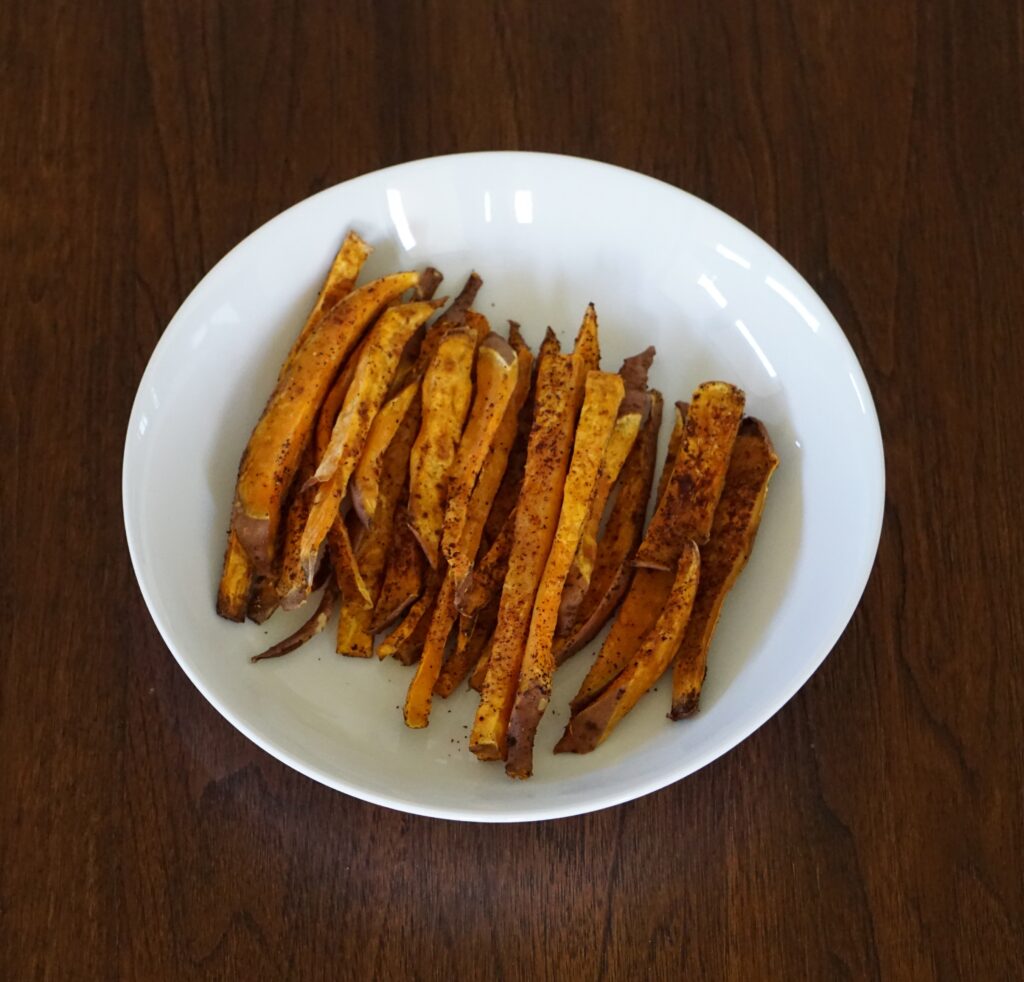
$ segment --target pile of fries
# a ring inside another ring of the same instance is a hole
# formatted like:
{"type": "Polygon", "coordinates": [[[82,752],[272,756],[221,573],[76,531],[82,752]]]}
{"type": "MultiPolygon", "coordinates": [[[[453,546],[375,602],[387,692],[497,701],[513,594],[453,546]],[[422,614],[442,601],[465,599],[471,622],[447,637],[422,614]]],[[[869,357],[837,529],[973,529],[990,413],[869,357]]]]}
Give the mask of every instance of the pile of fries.
{"type": "Polygon", "coordinates": [[[252,660],[276,657],[294,650],[325,628],[336,608],[338,654],[396,659],[415,668],[404,703],[405,724],[427,727],[434,696],[448,697],[465,680],[481,693],[469,746],[480,760],[502,760],[512,777],[530,777],[535,735],[550,698],[556,666],[585,647],[621,608],[571,707],[571,717],[555,752],[587,753],[599,745],[673,663],[671,719],[683,718],[697,710],[711,640],[722,604],[750,554],[777,459],[763,424],[744,415],[744,394],[728,382],[706,382],[677,411],[651,523],[643,528],[654,479],[663,397],[647,384],[654,348],[627,359],[617,373],[601,371],[596,311],[588,306],[571,353],[564,353],[550,328],[535,358],[513,321],[502,338],[472,306],[482,281],[474,273],[451,305],[432,298],[442,278],[435,269],[390,274],[356,289],[355,281],[371,250],[356,233],[348,233],[331,267],[324,287],[280,370],[277,384],[242,456],[217,603],[220,616],[263,623],[277,608],[296,609],[322,590],[313,615],[298,631],[252,660]]]}

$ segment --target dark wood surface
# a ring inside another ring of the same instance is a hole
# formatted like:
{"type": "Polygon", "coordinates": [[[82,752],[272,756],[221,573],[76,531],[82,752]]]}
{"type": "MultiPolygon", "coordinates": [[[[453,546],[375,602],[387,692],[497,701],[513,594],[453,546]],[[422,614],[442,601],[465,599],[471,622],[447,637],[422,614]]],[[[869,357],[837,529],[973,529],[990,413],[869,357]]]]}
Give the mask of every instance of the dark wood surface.
{"type": "Polygon", "coordinates": [[[6,979],[401,978],[1015,979],[1024,977],[1024,609],[1020,574],[1024,451],[1018,409],[1024,362],[1024,8],[1014,0],[538,3],[33,2],[0,10],[0,256],[3,622],[0,673],[0,976],[6,979]],[[314,191],[383,165],[445,152],[498,147],[568,152],[635,168],[692,191],[745,222],[789,258],[836,312],[872,383],[886,442],[889,490],[879,558],[862,604],[835,651],[799,695],[753,737],[699,774],[638,802],[579,819],[514,827],[461,825],[403,816],[319,787],[255,748],[205,703],[163,646],[135,585],[122,532],[119,463],[133,391],[161,331],[190,289],[226,250],[267,218],[314,191]]]}

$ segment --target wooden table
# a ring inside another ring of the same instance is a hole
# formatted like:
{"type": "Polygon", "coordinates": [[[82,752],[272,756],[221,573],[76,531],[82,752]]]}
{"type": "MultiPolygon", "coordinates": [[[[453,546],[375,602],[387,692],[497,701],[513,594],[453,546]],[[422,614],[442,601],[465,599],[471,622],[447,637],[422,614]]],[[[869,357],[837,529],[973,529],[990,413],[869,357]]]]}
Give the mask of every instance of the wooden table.
{"type": "Polygon", "coordinates": [[[0,975],[6,979],[389,978],[1011,979],[1024,977],[1022,496],[1024,457],[1018,390],[1024,367],[1024,154],[1022,4],[1008,0],[941,2],[793,0],[565,4],[493,3],[58,2],[6,3],[0,16],[0,238],[3,638],[0,669],[0,975]],[[450,151],[494,148],[564,151],[634,168],[692,191],[743,221],[790,258],[838,316],[871,381],[886,440],[889,491],[879,558],[861,607],[831,657],[796,698],[748,741],[703,771],[646,799],[580,819],[506,828],[442,823],[381,810],[312,783],[255,748],[205,703],[163,646],[136,588],[121,528],[120,463],[128,410],[147,359],[177,305],[223,253],[265,219],[314,191],[383,165],[450,151]]]}

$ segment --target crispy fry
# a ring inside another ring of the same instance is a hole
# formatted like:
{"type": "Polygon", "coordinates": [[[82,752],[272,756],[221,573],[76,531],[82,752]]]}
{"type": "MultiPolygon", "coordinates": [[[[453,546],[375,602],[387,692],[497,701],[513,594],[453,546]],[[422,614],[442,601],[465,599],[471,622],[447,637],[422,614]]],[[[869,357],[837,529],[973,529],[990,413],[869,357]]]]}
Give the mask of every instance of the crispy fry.
{"type": "Polygon", "coordinates": [[[572,623],[589,586],[597,556],[599,531],[609,498],[619,478],[620,473],[637,438],[643,421],[649,412],[651,399],[648,394],[633,392],[623,401],[611,436],[605,449],[598,481],[578,547],[565,583],[559,615],[560,624],[572,623]]]}
{"type": "Polygon", "coordinates": [[[273,560],[282,508],[323,399],[340,364],[378,313],[389,303],[418,282],[418,273],[410,272],[384,277],[351,293],[316,322],[279,381],[244,451],[237,481],[232,526],[245,552],[258,570],[269,570],[273,560]]]}
{"type": "Polygon", "coordinates": [[[333,578],[329,577],[326,581],[320,602],[310,619],[291,635],[260,654],[252,656],[250,661],[255,663],[267,659],[279,657],[295,650],[322,631],[333,613],[338,594],[337,586],[333,578]]]}
{"type": "Polygon", "coordinates": [[[446,699],[475,668],[492,635],[497,617],[497,607],[492,605],[486,608],[473,617],[460,617],[455,649],[445,661],[434,687],[434,693],[446,699]]]}
{"type": "Polygon", "coordinates": [[[735,443],[724,489],[715,513],[710,539],[701,552],[701,580],[692,614],[675,660],[670,718],[679,719],[691,714],[697,709],[706,672],[708,651],[725,598],[745,566],[751,552],[761,519],[770,480],[779,462],[765,428],[760,421],[748,417],[743,420],[735,443]]]}
{"type": "Polygon", "coordinates": [[[456,606],[462,616],[473,617],[493,601],[498,599],[508,567],[508,561],[515,535],[516,521],[514,511],[508,517],[504,526],[473,570],[459,582],[456,592],[456,606]]]}
{"type": "Polygon", "coordinates": [[[446,506],[442,528],[441,546],[447,562],[467,569],[474,559],[485,520],[497,488],[496,480],[489,500],[484,502],[478,530],[471,529],[468,549],[463,546],[462,537],[466,528],[471,498],[486,461],[493,459],[494,446],[510,406],[517,389],[519,362],[511,346],[497,335],[490,334],[478,348],[476,364],[476,392],[449,477],[446,506]]]}
{"type": "Polygon", "coordinates": [[[368,527],[372,526],[377,506],[384,459],[393,438],[419,391],[419,380],[410,382],[384,405],[373,420],[363,451],[352,477],[351,486],[352,503],[363,524],[368,527]]]}
{"type": "Polygon", "coordinates": [[[582,386],[588,372],[598,370],[600,363],[600,350],[598,332],[598,322],[594,303],[589,303],[576,338],[572,356],[576,365],[578,385],[582,386]]]}
{"type": "MultiPolygon", "coordinates": [[[[351,292],[360,269],[372,250],[356,233],[350,231],[340,247],[317,299],[279,372],[279,381],[291,365],[297,352],[325,311],[332,308],[351,292]]],[[[254,577],[253,565],[233,528],[229,532],[221,581],[218,588],[217,611],[220,616],[237,621],[243,620],[254,577]]]]}
{"type": "Polygon", "coordinates": [[[419,728],[428,724],[433,691],[441,671],[445,651],[457,617],[456,594],[479,550],[486,518],[499,485],[517,425],[518,412],[529,382],[530,352],[521,349],[518,356],[507,343],[491,334],[479,350],[477,365],[477,392],[454,466],[444,527],[449,543],[444,546],[450,561],[435,607],[416,674],[410,685],[405,706],[405,721],[410,727],[419,728]],[[518,373],[521,362],[527,370],[526,383],[519,386],[518,373]]]}
{"type": "MultiPolygon", "coordinates": [[[[371,598],[376,603],[380,598],[388,556],[394,539],[396,510],[407,480],[410,448],[418,430],[418,414],[413,407],[409,407],[382,461],[378,503],[374,525],[365,532],[356,549],[356,562],[371,598]]],[[[371,627],[375,609],[364,606],[362,595],[349,595],[343,592],[338,622],[336,648],[339,654],[355,657],[372,656],[373,642],[371,627]]]]}
{"type": "Polygon", "coordinates": [[[339,588],[343,594],[351,598],[357,598],[362,605],[368,608],[372,606],[372,597],[359,569],[348,530],[345,525],[345,520],[341,515],[337,515],[327,535],[327,542],[330,552],[331,562],[339,588]]]}
{"type": "Polygon", "coordinates": [[[412,728],[422,728],[428,725],[434,686],[440,673],[444,656],[457,616],[454,601],[454,578],[449,574],[445,578],[438,594],[422,649],[422,655],[408,690],[403,713],[406,726],[412,728]]]}
{"type": "Polygon", "coordinates": [[[535,597],[531,621],[518,681],[518,690],[508,725],[507,738],[508,749],[506,771],[511,777],[528,778],[532,772],[532,753],[536,730],[549,702],[555,662],[552,648],[563,587],[584,531],[598,484],[606,449],[616,426],[618,410],[625,391],[622,375],[592,371],[586,377],[585,396],[575,437],[571,463],[565,480],[562,505],[555,535],[535,597]]]}
{"type": "Polygon", "coordinates": [[[283,376],[292,363],[297,353],[322,316],[333,308],[351,292],[362,267],[372,252],[372,248],[355,231],[349,231],[333,261],[323,285],[313,306],[282,367],[279,377],[283,376]]]}
{"type": "Polygon", "coordinates": [[[573,355],[561,356],[557,340],[550,329],[541,349],[536,387],[534,419],[529,441],[525,472],[506,578],[503,585],[492,650],[470,741],[470,749],[481,760],[503,759],[507,752],[507,731],[529,627],[531,609],[556,530],[571,447],[588,368],[597,351],[596,318],[589,307],[573,355]]]}
{"type": "Polygon", "coordinates": [[[674,569],[679,542],[690,537],[700,546],[707,542],[714,514],[721,492],[743,410],[745,398],[741,390],[725,382],[705,382],[694,391],[686,416],[683,440],[670,479],[635,559],[636,565],[660,569],[674,569]]]}
{"type": "Polygon", "coordinates": [[[642,644],[630,662],[598,697],[579,712],[574,712],[561,739],[555,748],[555,752],[588,753],[603,742],[621,720],[660,677],[668,666],[682,639],[691,613],[700,577],[700,554],[695,543],[687,541],[682,547],[665,605],[660,611],[655,625],[645,636],[642,644]]]}
{"type": "Polygon", "coordinates": [[[421,273],[419,282],[415,289],[413,299],[421,301],[433,299],[435,293],[440,284],[443,280],[443,275],[434,267],[427,266],[421,273]]]}
{"type": "Polygon", "coordinates": [[[659,481],[656,501],[660,504],[672,475],[673,463],[678,457],[679,450],[682,444],[685,428],[685,421],[688,411],[688,404],[678,400],[675,404],[674,423],[670,436],[666,458],[666,464],[662,471],[659,481]]]}
{"type": "Polygon", "coordinates": [[[392,624],[420,596],[423,589],[425,561],[420,548],[408,524],[404,509],[395,514],[393,521],[393,537],[390,556],[380,593],[375,606],[370,628],[371,633],[377,633],[392,624]]]}
{"type": "MultiPolygon", "coordinates": [[[[571,620],[561,625],[555,644],[556,663],[560,663],[590,642],[604,626],[628,588],[633,578],[632,556],[641,540],[656,464],[657,444],[662,412],[662,395],[652,389],[650,413],[623,468],[617,495],[599,544],[595,566],[588,589],[571,620]]],[[[560,618],[565,608],[565,593],[560,618]]]]}
{"type": "MultiPolygon", "coordinates": [[[[329,530],[333,530],[339,541],[347,537],[347,531],[335,521],[351,475],[361,455],[371,424],[381,405],[395,372],[403,349],[410,336],[433,312],[437,305],[434,301],[416,302],[388,308],[374,327],[365,351],[357,366],[334,427],[329,445],[317,468],[315,479],[319,482],[301,542],[301,556],[308,582],[312,581],[321,546],[329,530]]],[[[346,557],[352,552],[350,543],[341,554],[346,557]]]]}
{"type": "Polygon", "coordinates": [[[467,328],[449,331],[440,342],[423,378],[422,391],[422,416],[419,434],[412,450],[410,473],[409,512],[411,526],[431,567],[437,568],[448,477],[453,464],[472,396],[472,376],[477,337],[475,332],[467,328]]]}
{"type": "Polygon", "coordinates": [[[228,533],[228,540],[217,597],[216,610],[219,616],[237,622],[242,622],[245,617],[254,577],[252,565],[233,530],[228,533]]]}
{"type": "Polygon", "coordinates": [[[309,595],[311,589],[301,562],[301,538],[313,500],[314,490],[306,485],[314,470],[313,448],[311,443],[307,448],[296,477],[284,524],[283,540],[279,555],[280,565],[276,579],[276,590],[282,609],[292,610],[303,604],[309,595]]]}
{"type": "Polygon", "coordinates": [[[475,667],[469,683],[471,688],[478,692],[482,691],[493,648],[493,636],[488,640],[483,650],[475,667]]]}
{"type": "Polygon", "coordinates": [[[433,360],[440,344],[450,331],[466,327],[469,311],[482,284],[482,279],[473,271],[459,294],[428,329],[420,349],[413,371],[416,376],[422,377],[433,360]]]}
{"type": "Polygon", "coordinates": [[[377,653],[379,659],[395,656],[405,664],[412,664],[411,655],[421,649],[430,625],[440,585],[438,574],[432,570],[428,575],[426,585],[422,594],[409,609],[400,623],[379,643],[377,653]]]}

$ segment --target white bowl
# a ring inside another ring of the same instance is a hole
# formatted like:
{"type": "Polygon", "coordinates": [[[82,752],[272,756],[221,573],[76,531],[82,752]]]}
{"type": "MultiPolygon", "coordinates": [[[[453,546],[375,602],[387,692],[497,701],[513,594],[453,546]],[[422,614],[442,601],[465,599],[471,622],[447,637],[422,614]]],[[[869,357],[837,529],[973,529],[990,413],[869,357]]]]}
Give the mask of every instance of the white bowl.
{"type": "Polygon", "coordinates": [[[418,814],[483,821],[522,821],[574,815],[630,800],[679,780],[734,747],[780,708],[822,662],[854,612],[874,561],[881,524],[885,470],[878,422],[862,371],[841,329],[814,291],[778,254],[745,227],[686,192],[629,171],[582,159],[502,151],[435,158],[389,168],[330,188],[290,208],[242,241],[198,285],[169,324],[143,376],[131,415],[123,460],[123,497],[128,544],[143,596],[167,645],[200,691],[232,724],[275,757],[320,782],[368,801],[418,814]],[[478,305],[498,329],[514,317],[535,344],[549,323],[570,344],[588,300],[597,304],[605,367],[615,371],[623,357],[653,342],[658,351],[651,377],[670,405],[704,379],[727,379],[746,389],[749,412],[766,422],[780,458],[753,557],[726,605],[714,642],[699,714],[683,722],[668,721],[669,680],[647,695],[604,746],[587,756],[549,753],[566,720],[567,705],[597,648],[580,653],[558,673],[552,702],[538,735],[533,779],[510,781],[500,765],[478,763],[466,747],[477,696],[467,689],[436,703],[428,730],[406,730],[400,710],[411,671],[394,663],[336,657],[331,629],[291,656],[253,666],[247,658],[290,631],[308,612],[276,616],[262,627],[229,623],[214,615],[214,600],[239,455],[342,236],[351,226],[376,247],[365,275],[434,264],[446,275],[441,292],[454,293],[472,267],[485,278],[478,305]]]}

